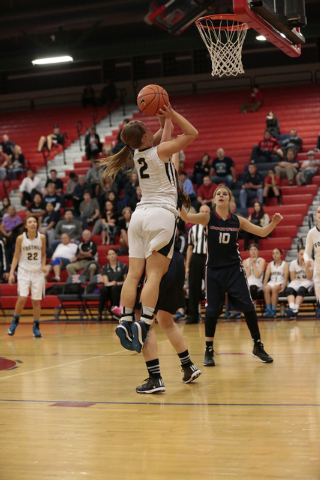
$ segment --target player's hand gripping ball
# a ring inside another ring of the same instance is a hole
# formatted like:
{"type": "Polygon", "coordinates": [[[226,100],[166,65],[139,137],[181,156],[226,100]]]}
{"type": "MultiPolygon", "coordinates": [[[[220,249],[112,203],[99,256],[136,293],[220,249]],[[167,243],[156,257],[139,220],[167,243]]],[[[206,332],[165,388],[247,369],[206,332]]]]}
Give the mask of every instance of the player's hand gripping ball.
{"type": "Polygon", "coordinates": [[[148,85],[143,88],[139,93],[137,97],[137,103],[139,110],[143,113],[148,116],[156,116],[162,108],[169,103],[169,97],[167,93],[161,86],[157,85],[148,85]]]}

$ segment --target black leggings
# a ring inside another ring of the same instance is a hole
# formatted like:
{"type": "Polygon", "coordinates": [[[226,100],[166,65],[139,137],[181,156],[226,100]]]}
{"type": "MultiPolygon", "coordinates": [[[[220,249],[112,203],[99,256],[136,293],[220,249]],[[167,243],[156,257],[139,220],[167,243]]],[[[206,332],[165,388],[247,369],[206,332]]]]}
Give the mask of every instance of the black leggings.
{"type": "Polygon", "coordinates": [[[119,306],[120,302],[120,297],[122,286],[123,285],[114,285],[112,286],[104,286],[101,290],[100,294],[99,307],[99,312],[101,315],[103,311],[106,303],[110,300],[111,304],[111,306],[119,306]]]}
{"type": "MultiPolygon", "coordinates": [[[[251,335],[254,340],[256,340],[260,339],[260,334],[257,315],[255,310],[248,312],[244,312],[244,313],[246,320],[247,325],[250,331],[251,335]]],[[[216,328],[217,322],[218,319],[213,317],[206,317],[205,320],[205,333],[206,337],[214,337],[216,328]]]]}

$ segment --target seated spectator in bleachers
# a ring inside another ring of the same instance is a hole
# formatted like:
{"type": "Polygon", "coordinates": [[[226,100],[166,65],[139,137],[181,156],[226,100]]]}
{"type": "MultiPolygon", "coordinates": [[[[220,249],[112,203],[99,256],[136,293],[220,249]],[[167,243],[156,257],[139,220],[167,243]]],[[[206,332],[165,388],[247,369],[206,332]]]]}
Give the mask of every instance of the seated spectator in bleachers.
{"type": "Polygon", "coordinates": [[[288,281],[289,275],[289,268],[287,263],[282,260],[282,250],[278,248],[274,248],[272,254],[273,261],[269,263],[265,274],[264,281],[264,294],[266,306],[265,318],[275,318],[279,295],[281,293],[285,290],[288,281]]]}
{"type": "Polygon", "coordinates": [[[40,153],[44,147],[48,147],[47,148],[50,152],[53,145],[54,146],[63,145],[63,142],[64,134],[60,132],[59,126],[56,123],[53,127],[53,133],[48,135],[47,137],[43,136],[40,137],[38,147],[38,153],[40,153]]]}
{"type": "Polygon", "coordinates": [[[92,199],[90,191],[85,190],[83,194],[84,199],[80,205],[80,217],[78,218],[82,223],[84,229],[87,230],[89,226],[93,226],[98,219],[100,215],[99,205],[97,199],[92,199]]]}
{"type": "Polygon", "coordinates": [[[290,282],[287,287],[286,293],[289,307],[286,311],[287,316],[293,319],[297,317],[299,310],[305,296],[311,289],[313,285],[313,265],[310,269],[306,269],[306,267],[303,255],[304,253],[304,248],[300,248],[298,252],[298,258],[294,260],[290,264],[289,272],[290,274],[290,282]]]}
{"type": "Polygon", "coordinates": [[[103,170],[100,166],[100,162],[97,158],[93,163],[93,166],[87,172],[85,177],[86,181],[87,182],[91,185],[93,194],[95,197],[99,197],[100,192],[101,188],[101,180],[103,172],[103,170]]]}
{"type": "Polygon", "coordinates": [[[292,186],[294,178],[297,176],[300,165],[299,161],[296,158],[295,152],[292,150],[288,150],[287,154],[286,159],[278,163],[278,164],[275,168],[275,173],[277,177],[281,179],[284,178],[288,178],[289,182],[289,185],[292,186]]]}
{"type": "Polygon", "coordinates": [[[257,244],[252,243],[249,248],[250,257],[243,261],[244,266],[248,284],[250,289],[250,293],[254,304],[256,305],[256,301],[258,297],[258,293],[263,291],[263,279],[266,261],[261,257],[259,257],[259,248],[257,244]]]}
{"type": "Polygon", "coordinates": [[[273,111],[269,111],[269,112],[266,118],[266,127],[269,132],[270,132],[272,137],[277,138],[277,137],[280,132],[280,125],[279,121],[275,115],[273,111]]]}
{"type": "Polygon", "coordinates": [[[45,190],[44,188],[43,193],[44,197],[47,193],[47,188],[50,183],[53,183],[55,186],[55,191],[57,195],[61,196],[63,193],[63,181],[59,178],[57,178],[57,172],[55,169],[51,169],[50,172],[50,178],[48,178],[45,185],[45,190]]]}
{"type": "Polygon", "coordinates": [[[46,235],[47,241],[47,247],[50,249],[53,242],[55,238],[55,227],[60,219],[60,212],[54,210],[54,205],[49,202],[45,206],[45,212],[43,216],[39,220],[39,231],[46,235]]]}
{"type": "Polygon", "coordinates": [[[203,183],[198,190],[197,195],[198,206],[197,210],[203,205],[209,205],[210,208],[212,205],[213,194],[217,187],[217,185],[211,182],[210,175],[203,177],[203,183]]]}
{"type": "Polygon", "coordinates": [[[260,141],[258,145],[254,145],[252,152],[251,157],[256,163],[271,162],[271,155],[275,155],[277,150],[280,148],[280,144],[278,143],[276,139],[271,137],[271,133],[267,130],[265,130],[264,135],[264,139],[260,141]],[[258,158],[262,156],[262,159],[258,158]]]}
{"type": "Polygon", "coordinates": [[[211,181],[216,184],[225,183],[230,190],[235,180],[236,182],[236,176],[235,165],[233,161],[230,157],[225,157],[225,151],[220,147],[217,151],[217,157],[213,161],[211,167],[212,169],[210,173],[211,181]]]}
{"type": "Polygon", "coordinates": [[[136,193],[136,188],[139,184],[138,174],[136,172],[132,172],[129,177],[127,182],[124,187],[124,191],[125,201],[127,205],[134,197],[136,193]]]}
{"type": "Polygon", "coordinates": [[[248,168],[248,172],[245,175],[241,191],[240,192],[240,204],[241,208],[247,208],[247,200],[258,198],[259,201],[262,205],[263,197],[263,178],[257,170],[256,166],[252,160],[248,168]]]}
{"type": "Polygon", "coordinates": [[[60,282],[60,274],[61,270],[65,270],[68,264],[70,264],[72,260],[75,256],[78,248],[77,244],[71,242],[70,237],[64,232],[61,236],[61,240],[55,249],[52,258],[51,262],[45,267],[45,279],[49,274],[52,269],[53,269],[55,276],[52,280],[54,282],[60,282]]]}
{"type": "Polygon", "coordinates": [[[112,193],[117,197],[119,190],[118,191],[118,186],[116,182],[112,183],[110,178],[108,177],[103,180],[103,185],[101,185],[100,194],[98,199],[101,211],[102,210],[103,210],[105,202],[105,201],[109,199],[109,194],[112,193]]]}
{"type": "Polygon", "coordinates": [[[36,195],[35,193],[33,200],[29,206],[28,207],[26,213],[26,217],[27,219],[30,215],[31,216],[38,218],[39,222],[42,217],[45,213],[46,209],[46,204],[42,198],[41,194],[37,193],[36,195]]]}
{"type": "Polygon", "coordinates": [[[281,142],[281,147],[276,150],[276,152],[281,158],[285,158],[288,151],[290,150],[294,150],[296,154],[300,152],[301,150],[302,142],[302,138],[297,135],[297,131],[296,129],[292,129],[290,133],[290,137],[285,139],[281,142]]]}
{"type": "Polygon", "coordinates": [[[82,227],[81,222],[73,218],[73,214],[71,210],[65,210],[64,219],[59,220],[55,228],[55,239],[52,243],[51,247],[53,250],[59,245],[60,241],[60,237],[65,233],[67,233],[71,243],[78,243],[82,236],[82,231],[83,231],[82,227]]]}
{"type": "Polygon", "coordinates": [[[102,151],[102,144],[99,136],[96,132],[96,128],[95,126],[91,126],[88,133],[86,134],[85,141],[85,149],[87,160],[89,160],[93,158],[97,158],[98,154],[102,151]]]}
{"type": "Polygon", "coordinates": [[[98,219],[94,226],[92,233],[93,235],[97,235],[101,233],[102,239],[102,245],[108,245],[114,243],[114,238],[117,232],[117,215],[113,204],[110,200],[106,200],[101,219],[98,219]]]}
{"type": "Polygon", "coordinates": [[[6,134],[5,133],[2,137],[2,141],[0,145],[2,146],[2,151],[9,156],[13,153],[13,149],[15,145],[14,142],[13,142],[9,140],[9,136],[6,134]]]}
{"type": "Polygon", "coordinates": [[[268,174],[268,175],[265,179],[264,183],[263,196],[263,206],[266,206],[266,202],[267,198],[270,198],[274,197],[277,199],[278,205],[281,205],[281,201],[280,198],[281,194],[280,185],[280,179],[275,174],[275,170],[272,168],[270,168],[268,174]]]}
{"type": "Polygon", "coordinates": [[[25,161],[24,154],[23,154],[20,146],[16,145],[13,148],[13,149],[12,153],[10,157],[9,176],[11,180],[13,180],[17,179],[18,175],[24,172],[25,167],[24,165],[25,161]]]}
{"type": "MultiPolygon", "coordinates": [[[[254,202],[254,211],[248,218],[249,222],[255,225],[260,227],[264,227],[268,225],[270,222],[270,218],[268,214],[264,212],[262,204],[258,202],[254,202]]],[[[259,237],[250,233],[246,231],[243,231],[244,245],[244,250],[247,250],[249,246],[249,241],[252,237],[253,239],[255,244],[259,245],[259,237]]]]}
{"type": "Polygon", "coordinates": [[[101,321],[103,313],[106,304],[110,299],[111,307],[115,307],[120,305],[120,300],[121,290],[124,282],[127,276],[128,270],[127,266],[123,263],[117,260],[117,255],[114,249],[109,249],[107,253],[107,257],[109,261],[102,269],[102,273],[104,285],[100,293],[99,312],[98,316],[97,321],[101,321]]]}
{"type": "Polygon", "coordinates": [[[184,171],[180,171],[178,177],[180,182],[182,183],[184,191],[190,198],[192,206],[195,203],[197,203],[197,198],[193,188],[193,185],[190,179],[187,178],[187,173],[184,171]]]}
{"type": "Polygon", "coordinates": [[[66,193],[62,195],[62,204],[63,208],[66,200],[71,200],[73,196],[74,189],[76,186],[78,182],[78,178],[76,173],[74,172],[70,172],[69,175],[69,179],[67,183],[66,189],[66,193]]]}
{"type": "Polygon", "coordinates": [[[117,136],[117,141],[116,145],[112,148],[110,153],[113,154],[115,154],[119,152],[125,145],[122,139],[121,138],[121,134],[123,129],[130,121],[130,119],[124,119],[123,122],[123,127],[119,132],[117,136]]]}
{"type": "Polygon", "coordinates": [[[8,209],[11,204],[10,198],[8,197],[3,197],[2,200],[2,208],[0,210],[0,221],[6,215],[8,215],[8,209]]]}
{"type": "Polygon", "coordinates": [[[98,106],[97,105],[95,98],[95,93],[90,83],[88,83],[84,89],[83,91],[82,98],[82,104],[84,109],[85,107],[86,109],[87,105],[91,105],[94,107],[98,106]]]}
{"type": "Polygon", "coordinates": [[[85,190],[88,190],[91,194],[92,196],[92,192],[91,185],[87,182],[86,182],[85,178],[83,175],[79,175],[78,178],[78,182],[75,187],[73,193],[72,200],[74,207],[75,211],[75,215],[78,216],[80,215],[80,208],[79,210],[80,205],[83,200],[83,194],[85,190]]]}
{"type": "Polygon", "coordinates": [[[254,112],[258,111],[261,106],[262,106],[263,102],[263,95],[258,86],[259,85],[254,85],[251,95],[251,99],[250,102],[242,104],[241,107],[241,113],[254,112]]]}
{"type": "Polygon", "coordinates": [[[112,80],[110,78],[106,78],[106,83],[101,92],[101,104],[104,105],[111,106],[116,99],[117,98],[117,94],[116,87],[112,80]]]}
{"type": "MultiPolygon", "coordinates": [[[[140,186],[137,186],[136,189],[136,193],[132,200],[130,202],[128,206],[131,208],[132,212],[135,211],[137,204],[140,203],[140,202],[142,198],[142,191],[140,186]]],[[[109,197],[110,199],[110,195],[111,195],[110,193],[109,197]]]]}
{"type": "Polygon", "coordinates": [[[89,279],[91,280],[94,275],[97,274],[97,270],[98,270],[96,262],[97,258],[97,245],[91,239],[91,232],[88,230],[84,230],[82,235],[83,241],[79,244],[75,255],[70,264],[67,265],[66,269],[69,276],[76,275],[78,270],[84,269],[89,262],[93,262],[87,267],[88,269],[89,279]]]}
{"type": "Polygon", "coordinates": [[[10,262],[8,253],[7,248],[2,238],[0,238],[0,283],[4,283],[8,282],[9,275],[10,269],[10,262]]]}
{"type": "Polygon", "coordinates": [[[119,241],[121,247],[124,252],[124,254],[127,254],[129,250],[128,235],[127,233],[131,219],[132,213],[131,209],[129,207],[125,207],[123,210],[122,214],[123,218],[119,220],[118,224],[118,228],[120,232],[120,236],[119,241]]]}
{"type": "Polygon", "coordinates": [[[53,204],[55,212],[60,210],[62,201],[60,196],[56,193],[56,188],[54,183],[49,183],[46,190],[47,192],[43,199],[45,203],[45,204],[49,202],[53,204]]]}
{"type": "Polygon", "coordinates": [[[33,170],[29,168],[27,171],[27,176],[23,180],[19,187],[19,194],[21,201],[21,206],[25,206],[27,201],[30,202],[32,201],[35,194],[37,193],[41,193],[41,179],[34,174],[33,170]]]}
{"type": "Polygon", "coordinates": [[[0,228],[0,234],[3,238],[9,251],[13,245],[17,237],[21,233],[21,229],[23,229],[23,223],[21,217],[17,215],[15,207],[11,205],[8,208],[8,215],[4,216],[1,223],[0,228]]]}
{"type": "Polygon", "coordinates": [[[4,181],[3,180],[7,177],[7,171],[10,164],[10,160],[8,155],[7,154],[3,152],[2,145],[0,145],[0,180],[4,181]]]}
{"type": "Polygon", "coordinates": [[[297,185],[306,185],[310,183],[312,179],[317,173],[319,166],[319,162],[320,161],[315,158],[315,153],[312,149],[307,154],[309,159],[304,161],[300,168],[301,168],[300,172],[297,174],[296,179],[297,185]]]}
{"type": "Polygon", "coordinates": [[[203,177],[206,176],[210,175],[210,158],[209,154],[206,153],[202,155],[201,160],[195,163],[194,166],[193,174],[189,176],[190,179],[193,184],[196,183],[198,188],[202,185],[203,181],[203,177]]]}

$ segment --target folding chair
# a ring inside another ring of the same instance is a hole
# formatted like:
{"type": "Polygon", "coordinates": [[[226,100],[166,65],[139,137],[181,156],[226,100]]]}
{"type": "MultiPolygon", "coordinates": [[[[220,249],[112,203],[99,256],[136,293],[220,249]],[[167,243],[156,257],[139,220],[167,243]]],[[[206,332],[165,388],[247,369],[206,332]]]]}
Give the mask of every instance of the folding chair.
{"type": "Polygon", "coordinates": [[[56,317],[58,320],[62,311],[68,320],[83,320],[83,318],[86,313],[84,309],[82,296],[85,289],[87,285],[87,278],[83,275],[71,275],[67,280],[63,288],[63,293],[57,296],[60,301],[60,306],[56,317]],[[69,318],[74,317],[76,318],[69,318]]]}
{"type": "Polygon", "coordinates": [[[100,296],[100,292],[103,286],[104,286],[103,277],[100,273],[97,275],[93,276],[91,280],[89,285],[87,285],[84,294],[82,295],[84,310],[88,309],[91,319],[93,319],[98,316],[99,310],[98,312],[100,296]],[[99,289],[99,293],[94,291],[99,289]],[[97,313],[94,317],[93,312],[97,313]]]}

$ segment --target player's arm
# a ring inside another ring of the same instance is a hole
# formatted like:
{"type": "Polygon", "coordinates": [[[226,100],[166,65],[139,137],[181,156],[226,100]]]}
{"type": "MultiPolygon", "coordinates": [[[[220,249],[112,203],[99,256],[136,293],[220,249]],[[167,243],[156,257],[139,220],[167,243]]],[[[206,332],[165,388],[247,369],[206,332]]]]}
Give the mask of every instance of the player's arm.
{"type": "Polygon", "coordinates": [[[156,133],[153,138],[153,146],[157,146],[161,143],[171,141],[172,133],[174,129],[171,119],[167,119],[166,117],[159,115],[161,116],[158,116],[160,124],[160,129],[156,133]]]}
{"type": "Polygon", "coordinates": [[[259,266],[257,270],[255,262],[253,264],[253,271],[256,278],[259,279],[262,275],[264,271],[265,267],[265,259],[261,258],[259,262],[259,266]]]}
{"type": "Polygon", "coordinates": [[[276,226],[283,218],[279,213],[274,214],[274,215],[270,224],[264,227],[260,227],[255,225],[251,223],[246,219],[242,217],[238,217],[239,219],[240,224],[240,228],[248,232],[261,237],[265,237],[269,235],[274,229],[276,226]]]}
{"type": "Polygon", "coordinates": [[[280,293],[284,291],[288,282],[289,276],[289,267],[287,263],[285,263],[284,266],[284,284],[283,282],[282,286],[280,290],[280,293]]]}
{"type": "Polygon", "coordinates": [[[311,281],[313,277],[313,265],[310,266],[312,267],[307,268],[306,266],[306,274],[307,280],[311,281]]]}
{"type": "MultiPolygon", "coordinates": [[[[247,279],[250,275],[251,267],[250,265],[250,262],[247,261],[243,264],[246,266],[244,266],[247,279]]],[[[247,260],[249,260],[248,258],[247,260]]]]}
{"type": "Polygon", "coordinates": [[[19,261],[21,251],[21,247],[23,238],[23,235],[19,235],[17,238],[16,242],[14,255],[12,261],[11,268],[9,274],[9,278],[8,282],[11,286],[14,282],[14,273],[19,261]]]}
{"type": "Polygon", "coordinates": [[[295,271],[291,270],[289,270],[290,280],[291,281],[295,280],[296,278],[296,276],[295,271]]]}
{"type": "Polygon", "coordinates": [[[264,287],[266,286],[269,280],[271,272],[271,263],[268,264],[268,265],[264,279],[263,286],[264,287]]]}
{"type": "Polygon", "coordinates": [[[45,272],[46,262],[46,239],[45,235],[41,234],[40,235],[40,236],[42,244],[42,271],[45,272]]]}
{"type": "Polygon", "coordinates": [[[210,218],[210,213],[202,213],[194,214],[186,211],[185,207],[183,205],[181,212],[181,218],[183,221],[195,224],[200,224],[204,227],[206,227],[209,222],[210,218]]]}
{"type": "Polygon", "coordinates": [[[189,272],[190,262],[193,252],[193,245],[189,245],[187,249],[186,258],[186,274],[188,277],[189,272]]]}
{"type": "Polygon", "coordinates": [[[312,258],[311,258],[313,246],[312,235],[312,233],[313,232],[309,231],[307,236],[305,249],[304,254],[304,260],[306,264],[306,269],[309,269],[312,265],[312,258]]]}

